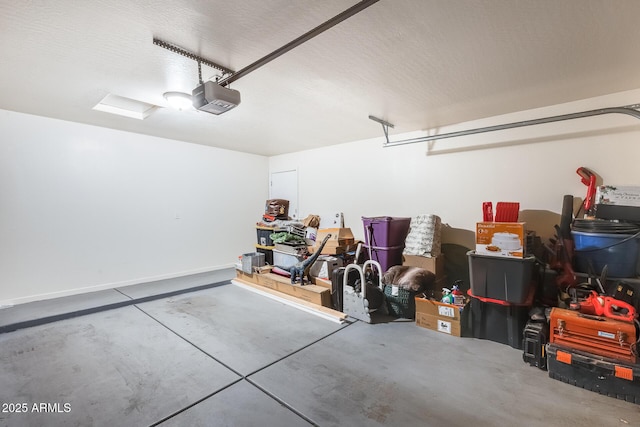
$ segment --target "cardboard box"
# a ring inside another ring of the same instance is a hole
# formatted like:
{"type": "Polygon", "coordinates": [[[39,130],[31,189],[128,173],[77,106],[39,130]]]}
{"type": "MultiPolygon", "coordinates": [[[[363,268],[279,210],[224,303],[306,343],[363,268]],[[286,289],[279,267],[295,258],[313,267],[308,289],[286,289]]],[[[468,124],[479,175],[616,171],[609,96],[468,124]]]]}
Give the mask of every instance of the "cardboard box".
{"type": "Polygon", "coordinates": [[[256,274],[250,274],[246,273],[240,269],[236,269],[237,276],[236,277],[241,280],[247,281],[253,283],[257,283],[257,279],[255,278],[256,274]]]}
{"type": "Polygon", "coordinates": [[[460,322],[452,321],[452,320],[422,313],[416,313],[416,324],[421,327],[459,337],[463,336],[460,322]]]}
{"type": "MultiPolygon", "coordinates": [[[[336,246],[327,243],[320,254],[325,255],[341,255],[347,252],[355,251],[356,245],[336,246]]],[[[315,251],[318,248],[312,247],[309,252],[315,251]]]]}
{"type": "Polygon", "coordinates": [[[416,307],[416,324],[422,327],[451,335],[460,337],[469,335],[468,326],[468,317],[470,309],[468,303],[463,307],[444,303],[419,297],[415,297],[416,307]]]}
{"type": "Polygon", "coordinates": [[[332,306],[330,288],[313,284],[309,284],[302,286],[298,284],[291,284],[289,278],[271,273],[257,274],[248,274],[239,269],[236,269],[237,279],[246,282],[262,286],[285,294],[290,295],[305,301],[318,305],[331,308],[332,306]]]}
{"type": "Polygon", "coordinates": [[[291,284],[288,278],[271,273],[255,275],[257,279],[257,284],[300,299],[308,302],[327,307],[331,307],[331,299],[330,290],[324,287],[311,284],[303,285],[295,284],[291,284]]]}
{"type": "Polygon", "coordinates": [[[432,272],[436,275],[436,279],[439,280],[445,276],[445,259],[443,254],[436,257],[430,257],[414,255],[403,255],[403,265],[419,267],[432,272]]]}
{"type": "Polygon", "coordinates": [[[476,253],[484,255],[521,258],[525,257],[525,238],[526,234],[525,223],[521,222],[478,222],[476,228],[476,253]]]}
{"type": "Polygon", "coordinates": [[[355,240],[350,228],[326,228],[318,230],[316,238],[316,244],[320,244],[327,234],[331,234],[331,236],[327,242],[327,244],[342,246],[353,244],[355,240]]]}
{"type": "Polygon", "coordinates": [[[318,248],[321,242],[323,241],[327,234],[331,234],[331,236],[325,245],[321,253],[324,255],[332,255],[341,254],[349,250],[350,246],[354,245],[355,240],[350,228],[326,228],[318,230],[314,247],[314,251],[318,248]]]}
{"type": "Polygon", "coordinates": [[[316,277],[312,277],[312,280],[315,285],[319,286],[332,290],[332,283],[330,279],[324,279],[316,277]]]}
{"type": "Polygon", "coordinates": [[[597,187],[595,203],[600,204],[624,206],[629,206],[640,207],[640,186],[622,186],[602,185],[597,187]]]}

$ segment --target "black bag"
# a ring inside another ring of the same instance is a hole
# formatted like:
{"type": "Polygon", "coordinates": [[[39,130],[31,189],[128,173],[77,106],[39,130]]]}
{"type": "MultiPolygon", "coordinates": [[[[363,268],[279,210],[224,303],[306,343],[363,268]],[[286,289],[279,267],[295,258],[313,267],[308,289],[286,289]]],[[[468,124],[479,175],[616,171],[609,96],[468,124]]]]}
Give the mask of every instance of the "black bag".
{"type": "MultiPolygon", "coordinates": [[[[343,284],[345,267],[340,267],[335,269],[334,269],[331,275],[331,279],[332,285],[331,294],[333,309],[339,311],[343,312],[343,284]]],[[[355,282],[360,279],[360,275],[356,269],[351,269],[349,273],[348,282],[349,286],[355,286],[355,282]]]]}
{"type": "MultiPolygon", "coordinates": [[[[385,300],[385,296],[382,289],[378,286],[379,280],[379,276],[370,271],[365,272],[366,292],[366,298],[368,302],[368,309],[378,309],[383,305],[385,300]]],[[[358,278],[355,283],[354,288],[356,292],[360,293],[362,284],[360,278],[358,278]]]]}

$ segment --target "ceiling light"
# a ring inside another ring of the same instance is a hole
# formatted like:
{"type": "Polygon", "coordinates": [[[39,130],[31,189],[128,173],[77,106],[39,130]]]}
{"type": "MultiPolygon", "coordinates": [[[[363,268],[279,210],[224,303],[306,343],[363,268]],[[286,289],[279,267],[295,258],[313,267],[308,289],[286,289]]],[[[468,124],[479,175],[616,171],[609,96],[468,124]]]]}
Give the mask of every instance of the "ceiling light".
{"type": "Polygon", "coordinates": [[[178,110],[193,109],[192,99],[191,95],[181,92],[166,92],[163,96],[168,102],[170,107],[178,110]]]}
{"type": "Polygon", "coordinates": [[[132,99],[111,94],[108,94],[92,109],[141,120],[145,119],[157,109],[157,105],[150,104],[132,99]]]}

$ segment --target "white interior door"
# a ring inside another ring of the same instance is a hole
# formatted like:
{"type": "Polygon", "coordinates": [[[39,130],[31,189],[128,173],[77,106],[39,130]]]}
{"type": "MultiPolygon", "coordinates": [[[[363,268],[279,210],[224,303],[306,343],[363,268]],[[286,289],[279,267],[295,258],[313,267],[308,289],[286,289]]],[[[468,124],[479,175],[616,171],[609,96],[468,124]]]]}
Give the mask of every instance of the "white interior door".
{"type": "Polygon", "coordinates": [[[289,216],[294,219],[298,219],[298,187],[297,170],[288,170],[286,171],[272,172],[270,179],[270,199],[284,199],[289,201],[289,216]]]}

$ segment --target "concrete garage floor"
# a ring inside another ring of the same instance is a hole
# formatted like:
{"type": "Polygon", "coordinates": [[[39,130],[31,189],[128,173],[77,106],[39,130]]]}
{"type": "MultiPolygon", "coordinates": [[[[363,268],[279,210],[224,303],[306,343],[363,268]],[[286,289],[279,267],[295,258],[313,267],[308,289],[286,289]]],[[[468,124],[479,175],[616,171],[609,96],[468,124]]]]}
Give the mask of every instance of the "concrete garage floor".
{"type": "MultiPolygon", "coordinates": [[[[522,362],[522,352],[492,341],[453,337],[416,326],[413,322],[401,321],[371,325],[360,322],[340,325],[228,283],[211,288],[132,304],[0,334],[0,426],[247,426],[276,427],[316,425],[321,426],[615,426],[640,425],[640,406],[591,392],[548,378],[547,373],[522,362]]],[[[6,311],[21,322],[26,318],[16,308],[6,311]]],[[[9,315],[0,312],[0,326],[9,322],[9,315]]]]}

